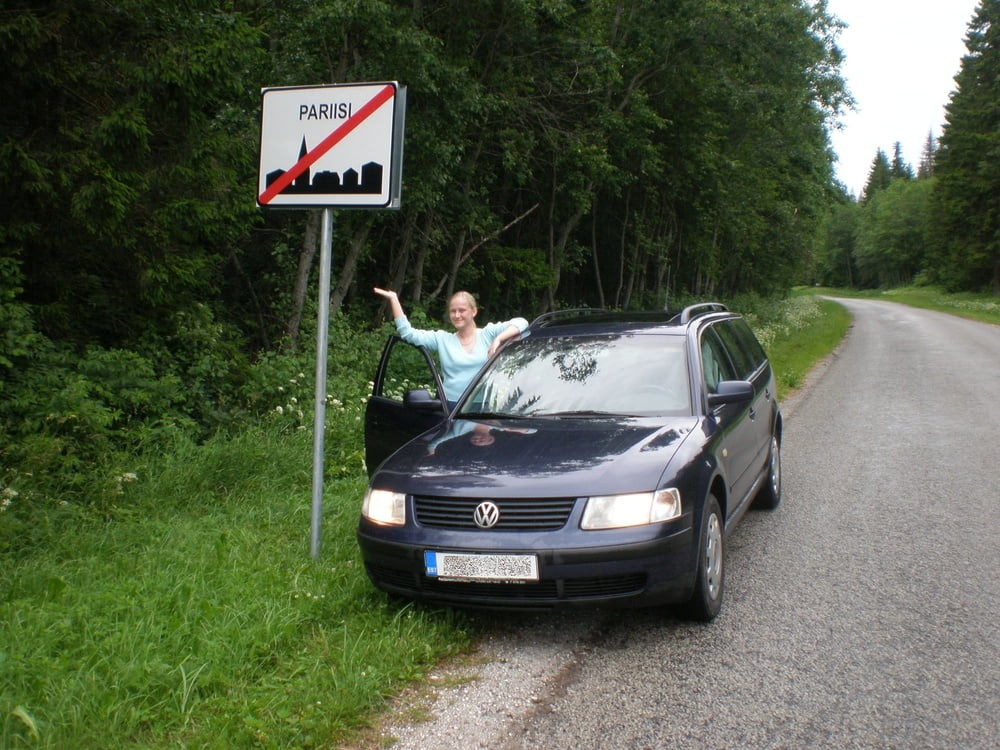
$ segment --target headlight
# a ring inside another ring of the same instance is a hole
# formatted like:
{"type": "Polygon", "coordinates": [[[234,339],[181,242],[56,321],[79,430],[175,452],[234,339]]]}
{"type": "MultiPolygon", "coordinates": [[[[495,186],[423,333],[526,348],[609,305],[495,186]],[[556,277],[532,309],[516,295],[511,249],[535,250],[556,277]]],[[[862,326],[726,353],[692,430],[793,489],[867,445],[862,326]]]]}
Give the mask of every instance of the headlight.
{"type": "Polygon", "coordinates": [[[376,489],[369,487],[365,494],[362,507],[362,516],[375,523],[386,525],[405,525],[405,495],[402,493],[376,489]]]}
{"type": "Polygon", "coordinates": [[[666,521],[677,518],[681,515],[681,500],[679,491],[672,487],[654,492],[601,496],[595,496],[588,498],[581,523],[581,529],[588,530],[618,528],[643,525],[666,521]]]}

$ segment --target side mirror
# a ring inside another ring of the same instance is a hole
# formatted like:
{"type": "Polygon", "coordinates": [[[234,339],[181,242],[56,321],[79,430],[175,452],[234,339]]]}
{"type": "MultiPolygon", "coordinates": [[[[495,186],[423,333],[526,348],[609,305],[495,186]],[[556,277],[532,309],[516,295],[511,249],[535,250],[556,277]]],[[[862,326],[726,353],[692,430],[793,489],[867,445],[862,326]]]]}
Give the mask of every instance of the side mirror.
{"type": "Polygon", "coordinates": [[[709,407],[713,408],[720,405],[747,402],[752,400],[754,395],[753,385],[748,381],[734,381],[722,381],[718,385],[715,393],[710,393],[707,398],[709,407]]]}
{"type": "Polygon", "coordinates": [[[437,399],[433,399],[427,389],[414,389],[405,392],[403,398],[403,403],[406,408],[422,411],[444,411],[441,400],[437,399]]]}

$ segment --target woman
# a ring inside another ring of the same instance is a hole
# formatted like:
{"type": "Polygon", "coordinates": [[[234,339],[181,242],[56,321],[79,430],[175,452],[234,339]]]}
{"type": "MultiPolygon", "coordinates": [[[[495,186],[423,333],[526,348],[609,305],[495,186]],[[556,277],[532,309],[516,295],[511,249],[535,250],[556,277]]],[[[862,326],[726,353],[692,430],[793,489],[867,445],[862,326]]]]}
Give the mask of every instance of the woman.
{"type": "Polygon", "coordinates": [[[375,287],[374,292],[388,300],[399,336],[407,342],[437,352],[442,370],[444,394],[450,408],[454,408],[457,400],[483,365],[506,341],[518,337],[528,326],[527,320],[519,317],[500,323],[490,323],[480,329],[476,324],[475,318],[478,311],[475,299],[470,293],[463,291],[456,292],[451,298],[449,304],[449,318],[456,331],[416,329],[412,327],[405,315],[396,292],[375,287]]]}

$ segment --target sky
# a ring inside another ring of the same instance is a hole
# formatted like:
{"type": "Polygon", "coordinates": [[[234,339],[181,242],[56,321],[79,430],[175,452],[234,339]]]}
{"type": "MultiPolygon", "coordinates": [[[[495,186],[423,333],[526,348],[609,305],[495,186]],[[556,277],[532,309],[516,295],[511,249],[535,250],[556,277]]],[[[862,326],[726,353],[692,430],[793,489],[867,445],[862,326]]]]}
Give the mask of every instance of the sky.
{"type": "Polygon", "coordinates": [[[955,88],[954,78],[960,70],[968,27],[980,0],[828,0],[828,12],[848,25],[838,37],[838,45],[846,57],[841,72],[856,103],[856,111],[847,113],[840,118],[842,129],[831,133],[831,142],[838,159],[835,167],[837,178],[856,196],[860,196],[877,151],[880,147],[891,161],[896,141],[901,144],[903,159],[917,171],[929,132],[938,138],[945,122],[945,106],[955,88]]]}

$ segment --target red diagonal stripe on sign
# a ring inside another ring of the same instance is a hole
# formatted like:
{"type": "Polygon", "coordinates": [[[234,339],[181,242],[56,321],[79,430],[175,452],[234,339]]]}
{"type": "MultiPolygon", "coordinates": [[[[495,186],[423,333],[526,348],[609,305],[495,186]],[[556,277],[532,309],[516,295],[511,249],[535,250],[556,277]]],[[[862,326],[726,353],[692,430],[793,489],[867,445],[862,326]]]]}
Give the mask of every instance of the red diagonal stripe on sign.
{"type": "Polygon", "coordinates": [[[348,135],[392,97],[394,93],[394,86],[390,84],[381,89],[371,100],[364,105],[311,151],[304,156],[294,165],[271,184],[257,199],[260,204],[265,205],[292,183],[295,179],[348,135]]]}

